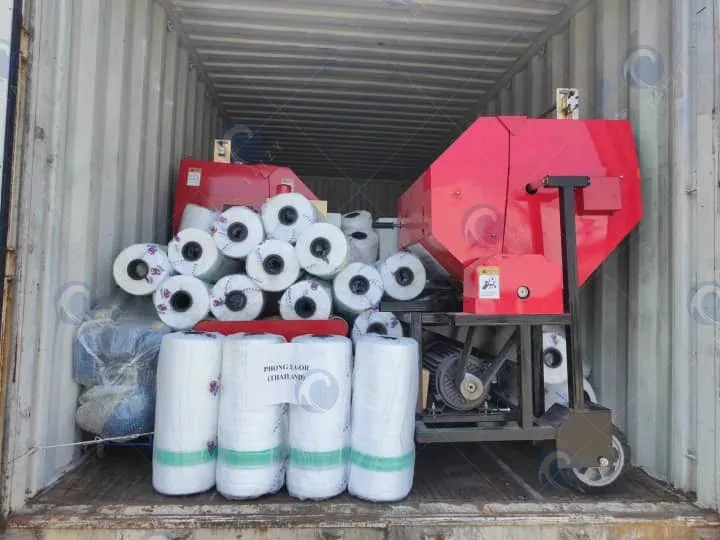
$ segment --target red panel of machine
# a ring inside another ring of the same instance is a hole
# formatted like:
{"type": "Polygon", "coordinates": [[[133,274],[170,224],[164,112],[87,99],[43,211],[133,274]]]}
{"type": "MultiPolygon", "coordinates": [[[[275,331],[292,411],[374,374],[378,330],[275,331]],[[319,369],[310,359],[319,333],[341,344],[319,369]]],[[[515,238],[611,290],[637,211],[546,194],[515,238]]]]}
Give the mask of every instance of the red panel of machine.
{"type": "Polygon", "coordinates": [[[631,125],[625,120],[582,120],[532,119],[524,117],[488,117],[478,119],[424,174],[400,202],[398,215],[408,219],[411,228],[401,233],[401,247],[421,246],[464,285],[464,311],[481,314],[562,314],[562,272],[558,191],[540,186],[545,176],[588,176],[592,185],[576,196],[576,216],[579,283],[583,283],[640,221],[642,210],[639,168],[631,125]],[[417,209],[408,206],[422,199],[423,218],[418,220],[417,209]],[[517,293],[520,286],[528,287],[530,295],[522,300],[517,293]]]}
{"type": "Polygon", "coordinates": [[[231,205],[251,205],[256,211],[271,196],[286,191],[297,191],[312,200],[318,199],[290,168],[263,164],[251,165],[182,159],[180,165],[175,196],[175,204],[173,214],[173,230],[178,231],[183,210],[187,204],[192,203],[221,211],[231,205]]]}

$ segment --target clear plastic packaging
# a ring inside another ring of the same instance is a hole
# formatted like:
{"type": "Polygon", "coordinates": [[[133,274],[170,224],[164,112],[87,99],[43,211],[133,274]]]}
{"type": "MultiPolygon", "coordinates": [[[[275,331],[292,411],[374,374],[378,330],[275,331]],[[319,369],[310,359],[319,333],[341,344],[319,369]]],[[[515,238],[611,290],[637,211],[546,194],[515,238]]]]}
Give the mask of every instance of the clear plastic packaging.
{"type": "Polygon", "coordinates": [[[76,422],[81,429],[104,438],[123,437],[152,431],[154,421],[156,368],[161,338],[173,330],[158,319],[151,302],[146,299],[127,300],[120,297],[106,307],[102,306],[88,313],[87,320],[78,328],[74,350],[73,377],[76,382],[83,386],[76,415],[76,422]]]}

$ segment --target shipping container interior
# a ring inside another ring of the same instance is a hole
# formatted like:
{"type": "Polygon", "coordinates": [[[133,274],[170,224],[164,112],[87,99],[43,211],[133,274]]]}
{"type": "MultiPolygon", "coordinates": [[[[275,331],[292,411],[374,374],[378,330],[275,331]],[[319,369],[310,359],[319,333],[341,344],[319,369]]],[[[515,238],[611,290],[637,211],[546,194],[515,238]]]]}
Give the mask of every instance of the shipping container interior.
{"type": "MultiPolygon", "coordinates": [[[[245,159],[290,166],[334,213],[366,208],[378,217],[396,216],[396,201],[409,185],[478,115],[540,115],[553,105],[555,87],[579,88],[583,118],[629,118],[632,122],[639,154],[645,212],[642,223],[582,289],[581,345],[600,402],[614,411],[614,422],[627,433],[635,467],[623,484],[600,500],[628,503],[692,502],[715,509],[720,501],[720,416],[718,326],[692,315],[693,285],[718,280],[718,83],[719,4],[705,0],[561,0],[546,1],[372,0],[243,1],[179,0],[25,0],[23,19],[27,31],[26,80],[18,124],[23,147],[17,156],[10,240],[17,261],[12,300],[12,333],[2,379],[7,382],[4,439],[4,509],[17,514],[109,504],[172,505],[176,502],[152,493],[149,461],[135,449],[109,448],[102,458],[87,458],[93,446],[77,446],[81,436],[74,419],[79,389],[72,379],[71,353],[76,326],[62,314],[68,303],[107,297],[114,289],[110,266],[121,248],[137,241],[166,242],[180,158],[211,159],[212,140],[242,125],[254,135],[241,149],[245,159]],[[639,57],[645,68],[640,75],[628,73],[639,57]]],[[[541,487],[537,475],[537,448],[521,445],[441,445],[419,450],[416,489],[407,504],[434,503],[591,502],[598,499],[541,487]]],[[[218,494],[182,499],[184,505],[225,505],[218,494]]],[[[344,513],[372,511],[343,495],[344,513]]],[[[289,505],[288,496],[277,496],[266,504],[289,505]]]]}

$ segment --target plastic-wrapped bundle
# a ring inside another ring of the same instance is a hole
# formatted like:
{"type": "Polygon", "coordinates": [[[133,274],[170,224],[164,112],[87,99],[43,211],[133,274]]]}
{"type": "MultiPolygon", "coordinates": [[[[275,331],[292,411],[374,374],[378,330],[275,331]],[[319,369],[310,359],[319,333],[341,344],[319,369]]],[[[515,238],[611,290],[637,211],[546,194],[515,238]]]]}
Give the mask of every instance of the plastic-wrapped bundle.
{"type": "Polygon", "coordinates": [[[185,229],[178,232],[168,246],[168,257],[173,267],[178,273],[196,277],[204,281],[214,283],[222,277],[239,271],[240,267],[239,261],[224,256],[218,248],[210,233],[199,229],[185,229]]]}
{"type": "Polygon", "coordinates": [[[219,214],[219,212],[191,203],[185,206],[182,216],[179,230],[190,229],[190,228],[203,230],[204,231],[209,232],[213,226],[219,214]]]}
{"type": "Polygon", "coordinates": [[[352,338],[356,345],[358,339],[363,335],[369,334],[386,335],[393,337],[403,337],[403,331],[401,323],[393,313],[374,310],[369,310],[362,313],[355,319],[352,331],[352,338]]]}
{"type": "Polygon", "coordinates": [[[76,423],[81,429],[104,438],[131,437],[149,433],[153,431],[155,409],[155,391],[154,386],[131,384],[95,385],[80,394],[78,407],[75,417],[76,423]]]}
{"type": "Polygon", "coordinates": [[[379,256],[379,236],[374,230],[369,229],[351,231],[348,233],[347,238],[349,249],[348,262],[359,262],[371,265],[377,263],[379,256]]]}
{"type": "Polygon", "coordinates": [[[289,457],[286,481],[289,494],[300,499],[326,499],[342,493],[347,488],[350,435],[350,413],[352,362],[352,345],[350,339],[340,336],[303,336],[293,339],[297,358],[312,359],[312,368],[296,388],[296,403],[289,405],[289,457]]]}
{"type": "Polygon", "coordinates": [[[353,317],[364,311],[377,308],[382,298],[384,289],[379,272],[371,266],[360,263],[351,263],[334,278],[333,285],[333,293],[336,307],[338,312],[348,317],[353,317]]]}
{"type": "Polygon", "coordinates": [[[153,444],[153,467],[152,482],[155,490],[165,495],[185,495],[207,491],[215,485],[216,473],[218,412],[219,408],[219,385],[222,357],[222,340],[220,335],[195,332],[174,332],[163,337],[158,363],[155,426],[153,444]]]}
{"type": "Polygon", "coordinates": [[[411,253],[402,251],[390,256],[383,261],[380,266],[380,273],[386,294],[392,298],[402,301],[408,301],[417,298],[423,291],[427,282],[426,270],[419,258],[411,253]]]}
{"type": "Polygon", "coordinates": [[[211,230],[212,235],[219,250],[226,256],[233,259],[243,259],[249,254],[251,250],[264,241],[265,235],[262,222],[260,216],[250,208],[241,206],[233,206],[220,214],[211,230]]]}
{"type": "Polygon", "coordinates": [[[284,343],[286,339],[277,335],[248,335],[238,334],[226,338],[223,345],[222,386],[220,397],[218,438],[217,489],[223,496],[233,499],[253,498],[277,492],[284,484],[287,435],[287,405],[279,404],[247,408],[242,398],[249,384],[255,384],[254,380],[246,376],[246,363],[259,360],[253,356],[252,345],[259,343],[284,343]]]}
{"type": "Polygon", "coordinates": [[[160,288],[153,294],[153,301],[159,318],[166,324],[175,329],[181,330],[190,329],[210,314],[210,289],[208,284],[193,276],[177,275],[166,280],[160,288]]]}
{"type": "Polygon", "coordinates": [[[300,266],[293,246],[286,242],[278,240],[267,240],[252,250],[247,259],[246,264],[247,275],[264,291],[275,292],[284,291],[300,278],[300,266]]]}
{"type": "Polygon", "coordinates": [[[265,304],[264,293],[248,276],[240,274],[234,274],[221,278],[211,289],[211,312],[219,321],[244,321],[255,320],[260,316],[265,304]]]}
{"type": "Polygon", "coordinates": [[[373,225],[373,219],[371,213],[365,210],[360,210],[358,211],[354,211],[347,213],[342,216],[342,229],[345,231],[362,230],[371,229],[373,225]]]}
{"type": "Polygon", "coordinates": [[[174,270],[167,257],[167,247],[156,244],[148,243],[146,244],[136,244],[129,246],[119,253],[113,264],[113,276],[117,285],[129,294],[140,296],[153,294],[160,284],[174,274],[174,270]]]}
{"type": "Polygon", "coordinates": [[[300,236],[295,247],[299,263],[304,270],[315,276],[326,279],[332,278],[344,268],[348,262],[348,241],[340,229],[329,223],[317,223],[309,226],[300,236]]]}
{"type": "Polygon", "coordinates": [[[272,197],[262,205],[261,212],[262,222],[268,238],[279,240],[295,244],[301,234],[308,226],[321,220],[320,214],[316,206],[300,193],[284,193],[272,197]]]}
{"type": "Polygon", "coordinates": [[[279,302],[280,316],[286,320],[328,320],[332,313],[332,294],[330,285],[318,279],[306,279],[298,282],[288,288],[283,294],[279,302]]]}
{"type": "Polygon", "coordinates": [[[418,343],[410,338],[394,338],[386,336],[367,335],[361,337],[357,342],[353,379],[351,464],[348,489],[351,495],[375,502],[385,502],[401,500],[409,494],[413,484],[415,454],[414,449],[415,413],[419,385],[418,343]]]}

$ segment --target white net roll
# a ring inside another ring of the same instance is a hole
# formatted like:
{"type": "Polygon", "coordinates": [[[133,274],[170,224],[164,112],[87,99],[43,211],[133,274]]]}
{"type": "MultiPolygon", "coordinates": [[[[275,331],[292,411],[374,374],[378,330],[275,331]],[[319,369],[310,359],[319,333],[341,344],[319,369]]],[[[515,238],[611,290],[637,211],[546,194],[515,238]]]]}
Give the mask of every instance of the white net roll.
{"type": "Polygon", "coordinates": [[[250,208],[240,206],[236,206],[227,209],[219,215],[212,229],[212,235],[218,248],[225,256],[235,259],[243,259],[258,245],[265,239],[264,229],[259,215],[250,208]]]}
{"type": "Polygon", "coordinates": [[[411,253],[402,251],[394,254],[386,258],[380,265],[379,269],[386,295],[401,301],[408,301],[417,298],[423,291],[427,283],[427,277],[425,268],[419,258],[411,253]]]}
{"type": "Polygon", "coordinates": [[[352,263],[337,275],[333,282],[333,292],[336,307],[339,313],[352,317],[364,311],[377,308],[382,298],[384,289],[379,272],[371,266],[360,263],[352,263]]]}
{"type": "Polygon", "coordinates": [[[210,290],[208,284],[192,276],[176,275],[167,279],[153,295],[153,302],[157,313],[162,322],[174,329],[181,330],[189,329],[208,316],[210,311],[210,290]]]}
{"type": "Polygon", "coordinates": [[[136,244],[129,246],[119,253],[113,264],[113,276],[117,285],[131,295],[143,296],[154,293],[161,284],[175,273],[169,261],[167,254],[167,247],[156,244],[150,243],[146,244],[136,244]]]}
{"type": "Polygon", "coordinates": [[[299,193],[285,193],[274,196],[264,203],[261,209],[261,217],[266,234],[268,238],[279,240],[295,244],[302,232],[310,225],[322,220],[318,208],[303,195],[299,193]]]}
{"type": "Polygon", "coordinates": [[[302,268],[314,276],[326,279],[330,279],[339,273],[348,263],[348,241],[340,229],[329,223],[317,223],[309,226],[300,236],[295,247],[298,260],[302,268]]]}
{"type": "Polygon", "coordinates": [[[342,229],[345,231],[351,231],[361,229],[371,229],[373,225],[373,221],[372,214],[366,210],[359,210],[355,211],[349,212],[342,216],[342,229]]]}
{"type": "Polygon", "coordinates": [[[326,320],[330,318],[333,304],[331,288],[329,284],[318,279],[306,279],[298,282],[289,287],[283,294],[279,303],[280,315],[283,320],[326,320]]]}
{"type": "Polygon", "coordinates": [[[284,291],[299,279],[301,270],[299,265],[294,247],[289,243],[278,240],[267,240],[251,251],[246,261],[246,273],[263,291],[276,292],[284,291]]]}
{"type": "Polygon", "coordinates": [[[222,278],[211,288],[211,312],[219,321],[246,321],[258,319],[265,305],[265,295],[258,285],[244,274],[233,274],[222,278]]]}
{"type": "Polygon", "coordinates": [[[374,310],[369,310],[360,314],[354,321],[352,332],[352,339],[357,345],[357,340],[362,336],[368,334],[387,335],[393,337],[403,337],[403,329],[401,323],[393,313],[374,310]]]}
{"type": "Polygon", "coordinates": [[[193,276],[207,282],[214,283],[222,277],[240,271],[240,263],[223,255],[219,250],[210,233],[199,229],[185,229],[178,232],[168,245],[168,257],[174,269],[180,274],[193,276]]]}

